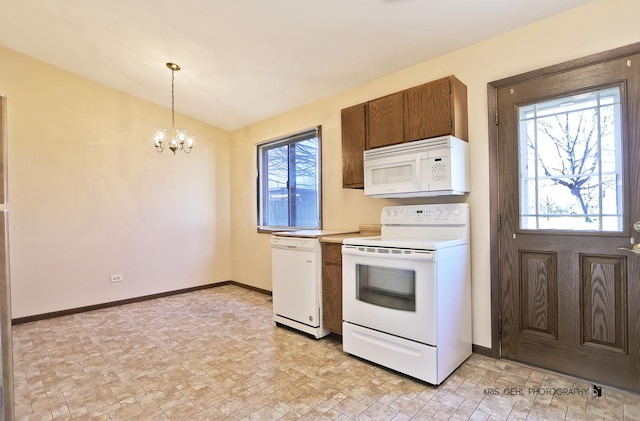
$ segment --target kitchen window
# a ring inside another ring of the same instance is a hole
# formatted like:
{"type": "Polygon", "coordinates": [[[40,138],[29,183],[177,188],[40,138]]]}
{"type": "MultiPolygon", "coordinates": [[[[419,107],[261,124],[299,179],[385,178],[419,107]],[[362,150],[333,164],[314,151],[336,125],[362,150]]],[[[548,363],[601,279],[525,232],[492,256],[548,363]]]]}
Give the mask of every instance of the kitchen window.
{"type": "Polygon", "coordinates": [[[320,178],[321,168],[321,128],[319,127],[262,143],[257,146],[258,170],[258,221],[259,231],[269,231],[285,229],[321,229],[321,182],[320,178]]]}

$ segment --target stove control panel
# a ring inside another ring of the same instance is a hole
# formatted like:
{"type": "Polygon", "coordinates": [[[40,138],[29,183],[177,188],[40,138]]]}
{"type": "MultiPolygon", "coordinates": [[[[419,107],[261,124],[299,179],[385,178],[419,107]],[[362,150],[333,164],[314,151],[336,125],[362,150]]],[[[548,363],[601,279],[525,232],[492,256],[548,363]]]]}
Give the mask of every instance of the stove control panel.
{"type": "Polygon", "coordinates": [[[469,218],[469,205],[466,203],[456,203],[452,204],[409,205],[405,206],[394,206],[384,207],[381,214],[381,224],[386,225],[411,225],[415,224],[422,225],[463,225],[468,224],[469,218]]]}

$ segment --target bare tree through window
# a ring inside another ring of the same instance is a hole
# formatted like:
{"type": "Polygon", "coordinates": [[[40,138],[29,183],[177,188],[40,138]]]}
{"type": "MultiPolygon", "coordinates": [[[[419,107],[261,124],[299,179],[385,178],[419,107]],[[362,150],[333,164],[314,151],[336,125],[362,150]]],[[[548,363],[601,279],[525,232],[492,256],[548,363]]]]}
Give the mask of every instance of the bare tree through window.
{"type": "Polygon", "coordinates": [[[620,107],[619,88],[615,87],[527,105],[520,108],[521,163],[521,226],[525,229],[554,229],[577,230],[620,231],[621,195],[620,107]]]}

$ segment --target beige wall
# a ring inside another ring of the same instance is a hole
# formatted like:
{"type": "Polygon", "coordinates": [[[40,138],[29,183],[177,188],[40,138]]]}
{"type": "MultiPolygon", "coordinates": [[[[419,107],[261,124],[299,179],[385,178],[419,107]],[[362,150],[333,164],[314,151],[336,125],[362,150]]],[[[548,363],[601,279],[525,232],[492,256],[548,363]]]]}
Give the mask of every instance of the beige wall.
{"type": "Polygon", "coordinates": [[[640,34],[632,29],[637,26],[636,18],[640,15],[640,3],[635,0],[599,0],[582,7],[387,76],[329,98],[236,131],[231,134],[232,277],[235,281],[270,290],[271,286],[269,236],[256,233],[256,184],[255,143],[317,125],[322,125],[324,229],[353,228],[362,223],[377,223],[381,207],[390,204],[431,203],[435,200],[379,200],[364,197],[362,191],[341,189],[341,157],[340,112],[342,108],[455,73],[468,87],[472,192],[463,200],[470,202],[472,233],[473,343],[483,346],[491,347],[490,320],[489,216],[487,83],[492,81],[590,54],[640,41],[640,34]]]}
{"type": "Polygon", "coordinates": [[[21,317],[168,291],[230,279],[230,164],[229,133],[177,114],[176,121],[197,134],[197,145],[192,154],[155,153],[150,138],[154,127],[170,124],[169,111],[39,61],[0,47],[0,93],[8,97],[10,238],[13,318],[21,317]],[[110,274],[123,274],[124,282],[110,284],[110,274]]]}

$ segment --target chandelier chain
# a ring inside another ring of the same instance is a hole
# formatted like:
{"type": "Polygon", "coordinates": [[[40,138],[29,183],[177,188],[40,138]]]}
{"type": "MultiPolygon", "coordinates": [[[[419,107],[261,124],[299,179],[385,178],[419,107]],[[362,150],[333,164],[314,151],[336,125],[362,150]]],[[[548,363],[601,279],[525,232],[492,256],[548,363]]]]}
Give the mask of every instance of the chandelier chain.
{"type": "Polygon", "coordinates": [[[174,102],[175,98],[174,93],[174,76],[175,70],[171,69],[172,78],[171,85],[171,95],[172,93],[171,100],[172,120],[172,129],[175,128],[175,121],[174,102]]]}

